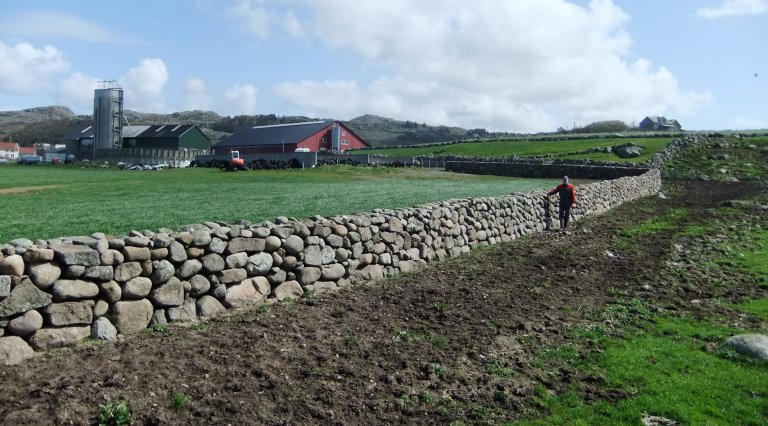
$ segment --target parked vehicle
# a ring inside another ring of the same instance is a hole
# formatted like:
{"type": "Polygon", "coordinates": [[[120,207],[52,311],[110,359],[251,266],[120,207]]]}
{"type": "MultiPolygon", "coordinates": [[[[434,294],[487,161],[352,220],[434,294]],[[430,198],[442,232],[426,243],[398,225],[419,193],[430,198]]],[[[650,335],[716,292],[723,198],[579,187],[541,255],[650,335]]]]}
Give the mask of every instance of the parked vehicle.
{"type": "Polygon", "coordinates": [[[34,164],[39,164],[43,163],[43,159],[41,156],[33,155],[26,155],[18,158],[17,163],[25,165],[34,164]]]}

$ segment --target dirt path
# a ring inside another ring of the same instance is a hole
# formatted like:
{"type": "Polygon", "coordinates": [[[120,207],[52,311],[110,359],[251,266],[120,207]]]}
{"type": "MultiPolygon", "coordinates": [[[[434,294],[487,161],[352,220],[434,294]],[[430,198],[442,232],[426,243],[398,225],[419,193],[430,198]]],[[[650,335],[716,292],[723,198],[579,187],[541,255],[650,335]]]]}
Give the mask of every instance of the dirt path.
{"type": "Polygon", "coordinates": [[[564,342],[568,328],[587,322],[608,303],[635,297],[651,298],[671,309],[681,308],[695,295],[661,284],[664,259],[672,248],[672,234],[660,233],[638,238],[627,253],[615,248],[615,237],[621,229],[676,208],[690,208],[690,223],[698,223],[708,218],[703,209],[727,200],[754,195],[749,184],[690,183],[663,189],[671,195],[665,201],[655,197],[624,205],[610,214],[577,222],[570,233],[544,233],[431,266],[426,270],[373,285],[360,286],[331,295],[323,295],[245,312],[194,326],[170,326],[163,332],[147,332],[120,342],[86,345],[54,352],[14,367],[0,367],[0,424],[92,424],[100,405],[123,396],[133,408],[137,424],[446,424],[457,420],[470,423],[501,422],[533,412],[532,398],[541,388],[556,394],[575,381],[583,382],[588,398],[613,399],[620,397],[601,390],[601,379],[564,368],[551,369],[535,361],[540,350],[564,342]],[[170,407],[172,398],[180,393],[189,399],[187,405],[177,411],[170,407]]]}

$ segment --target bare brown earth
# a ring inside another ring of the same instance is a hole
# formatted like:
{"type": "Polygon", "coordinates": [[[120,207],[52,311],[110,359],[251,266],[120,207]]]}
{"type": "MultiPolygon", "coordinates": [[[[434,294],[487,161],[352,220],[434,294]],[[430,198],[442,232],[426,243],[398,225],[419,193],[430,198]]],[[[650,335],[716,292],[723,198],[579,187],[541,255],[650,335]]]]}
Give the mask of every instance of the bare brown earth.
{"type": "MultiPolygon", "coordinates": [[[[664,186],[668,199],[653,197],[621,206],[608,214],[576,222],[569,233],[549,232],[479,251],[462,258],[431,265],[428,269],[386,281],[241,312],[196,325],[173,325],[162,331],[149,331],[114,343],[88,343],[47,353],[18,366],[0,368],[0,424],[94,424],[100,405],[123,397],[132,406],[136,424],[404,424],[501,423],[537,413],[535,397],[539,392],[558,394],[578,380],[587,400],[615,400],[624,396],[604,387],[604,378],[542,359],[540,351],[566,343],[569,330],[595,322],[597,314],[608,305],[636,298],[649,301],[660,311],[703,311],[706,298],[737,300],[763,290],[751,285],[707,286],[719,279],[738,279],[730,276],[702,277],[694,285],[672,280],[663,272],[678,240],[669,232],[641,235],[624,251],[616,246],[619,230],[677,208],[687,208],[692,226],[713,219],[705,209],[729,200],[753,196],[757,188],[749,183],[671,183],[664,186]],[[177,394],[189,399],[186,405],[175,410],[170,403],[177,394]]],[[[737,204],[737,215],[767,225],[759,207],[737,204]]],[[[589,341],[577,350],[589,351],[589,341]]]]}
{"type": "Polygon", "coordinates": [[[30,186],[24,187],[4,188],[0,188],[0,195],[17,194],[27,193],[29,192],[42,190],[53,189],[63,187],[63,185],[44,185],[42,186],[30,186]]]}

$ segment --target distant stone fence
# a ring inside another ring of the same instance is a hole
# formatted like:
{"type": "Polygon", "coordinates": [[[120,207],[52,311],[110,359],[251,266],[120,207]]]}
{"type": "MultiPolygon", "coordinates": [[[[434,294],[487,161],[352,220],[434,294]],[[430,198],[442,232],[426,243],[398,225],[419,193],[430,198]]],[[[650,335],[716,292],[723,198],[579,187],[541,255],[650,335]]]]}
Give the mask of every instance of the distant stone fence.
{"type": "MultiPolygon", "coordinates": [[[[301,297],[308,292],[318,293],[335,290],[360,280],[377,280],[423,267],[429,262],[459,256],[477,247],[504,242],[545,229],[546,200],[543,192],[528,192],[499,197],[458,199],[393,210],[376,210],[372,213],[329,217],[315,216],[302,220],[279,217],[274,222],[225,224],[208,222],[183,227],[178,230],[138,231],[116,238],[97,233],[91,236],[32,241],[20,238],[0,247],[0,363],[17,364],[37,352],[64,346],[89,338],[108,340],[142,331],[150,325],[209,317],[228,309],[301,297]]],[[[572,211],[576,220],[588,215],[598,214],[627,201],[656,193],[661,185],[659,170],[651,170],[640,175],[578,186],[578,202],[572,211]]]]}

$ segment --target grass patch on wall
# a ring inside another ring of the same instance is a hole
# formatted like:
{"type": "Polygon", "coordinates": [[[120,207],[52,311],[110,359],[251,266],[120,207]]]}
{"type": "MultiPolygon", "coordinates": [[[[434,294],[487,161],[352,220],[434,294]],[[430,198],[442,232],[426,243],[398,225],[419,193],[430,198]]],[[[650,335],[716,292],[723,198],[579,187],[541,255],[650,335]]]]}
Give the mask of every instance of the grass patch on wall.
{"type": "Polygon", "coordinates": [[[217,169],[192,168],[155,171],[132,171],[115,169],[85,168],[44,165],[34,166],[7,165],[0,168],[0,243],[22,237],[33,239],[75,235],[89,235],[94,232],[123,234],[133,229],[177,228],[182,225],[204,221],[271,220],[278,216],[307,217],[318,214],[326,216],[370,211],[377,208],[400,208],[453,198],[499,196],[518,191],[542,190],[553,185],[552,180],[530,179],[459,174],[429,169],[403,169],[342,166],[325,166],[313,169],[299,170],[224,172],[217,169]]]}

